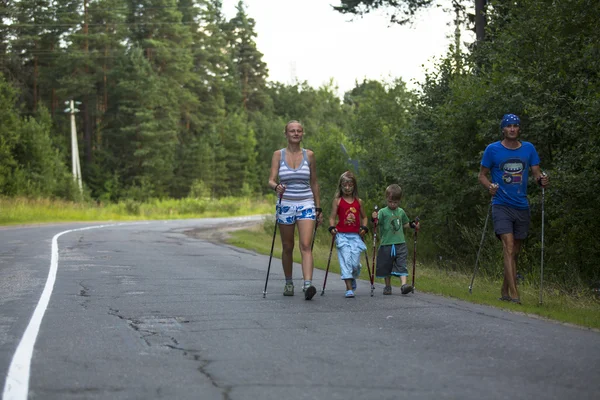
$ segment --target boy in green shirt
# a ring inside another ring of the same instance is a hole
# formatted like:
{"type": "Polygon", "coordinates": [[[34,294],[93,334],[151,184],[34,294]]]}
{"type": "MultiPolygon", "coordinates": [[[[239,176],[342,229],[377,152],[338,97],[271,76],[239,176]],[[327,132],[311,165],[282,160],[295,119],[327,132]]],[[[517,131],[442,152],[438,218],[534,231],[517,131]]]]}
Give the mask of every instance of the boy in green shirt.
{"type": "Polygon", "coordinates": [[[419,229],[419,222],[410,221],[403,209],[398,207],[402,196],[402,190],[400,186],[396,184],[392,184],[386,188],[385,195],[387,203],[387,207],[380,209],[379,212],[373,212],[372,219],[378,218],[378,229],[381,240],[377,256],[376,275],[379,278],[384,278],[385,282],[384,295],[392,295],[391,276],[399,276],[402,284],[401,289],[401,294],[409,294],[412,290],[412,286],[407,284],[408,269],[407,268],[407,257],[408,253],[403,228],[419,229]]]}

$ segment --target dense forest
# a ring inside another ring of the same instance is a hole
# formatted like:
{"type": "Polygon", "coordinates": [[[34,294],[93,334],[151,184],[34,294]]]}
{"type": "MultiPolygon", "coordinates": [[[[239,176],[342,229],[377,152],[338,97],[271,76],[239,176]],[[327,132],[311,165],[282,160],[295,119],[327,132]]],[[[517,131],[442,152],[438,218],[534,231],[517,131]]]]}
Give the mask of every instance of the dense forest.
{"type": "MultiPolygon", "coordinates": [[[[593,204],[600,190],[600,32],[595,25],[600,16],[600,3],[596,0],[490,0],[485,3],[485,33],[465,51],[459,28],[452,46],[416,90],[409,90],[400,77],[393,81],[362,81],[340,98],[333,83],[315,89],[304,82],[289,84],[268,81],[268,69],[256,44],[255,22],[240,1],[233,19],[223,17],[220,0],[3,0],[0,11],[0,195],[57,198],[79,201],[114,202],[125,198],[140,201],[156,198],[259,196],[269,193],[267,180],[272,152],[285,144],[282,128],[288,120],[297,119],[305,124],[305,147],[315,150],[324,206],[328,205],[339,175],[348,168],[358,173],[360,194],[369,208],[383,203],[383,190],[389,183],[399,183],[406,192],[403,206],[411,217],[419,215],[423,223],[421,254],[447,271],[472,268],[490,198],[477,182],[480,158],[487,144],[500,139],[499,121],[503,113],[512,112],[522,116],[522,138],[535,144],[552,183],[545,196],[545,274],[558,289],[572,292],[598,282],[600,250],[593,233],[600,230],[600,215],[593,204]],[[71,124],[65,101],[77,101],[76,121],[84,195],[71,174],[71,124]]],[[[532,181],[528,189],[532,212],[532,229],[519,263],[522,274],[534,283],[539,277],[541,225],[541,191],[532,181]]],[[[500,274],[501,256],[496,239],[490,234],[482,255],[488,274],[500,274]]],[[[457,28],[469,27],[472,1],[454,1],[457,28]]],[[[403,3],[397,2],[342,1],[346,3],[403,3]]],[[[433,3],[406,1],[408,5],[433,3]]]]}

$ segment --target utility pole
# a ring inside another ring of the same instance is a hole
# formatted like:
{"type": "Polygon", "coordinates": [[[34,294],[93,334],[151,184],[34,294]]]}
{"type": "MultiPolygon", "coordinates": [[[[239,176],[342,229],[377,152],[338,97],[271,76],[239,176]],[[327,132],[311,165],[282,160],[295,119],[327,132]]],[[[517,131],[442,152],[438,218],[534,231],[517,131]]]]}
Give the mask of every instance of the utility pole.
{"type": "Polygon", "coordinates": [[[77,101],[70,100],[65,102],[69,107],[64,110],[65,112],[70,113],[71,129],[71,138],[72,160],[72,170],[73,178],[77,183],[81,193],[82,191],[82,181],[80,164],[77,138],[75,120],[75,113],[80,111],[75,107],[75,104],[79,105],[82,103],[77,101]]]}

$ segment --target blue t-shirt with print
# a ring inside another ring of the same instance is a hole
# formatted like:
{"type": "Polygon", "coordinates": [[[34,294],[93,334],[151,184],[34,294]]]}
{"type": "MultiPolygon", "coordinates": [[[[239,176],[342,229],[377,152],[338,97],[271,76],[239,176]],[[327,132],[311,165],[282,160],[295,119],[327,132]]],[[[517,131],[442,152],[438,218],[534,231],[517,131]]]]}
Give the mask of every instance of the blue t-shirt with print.
{"type": "Polygon", "coordinates": [[[519,209],[529,209],[529,204],[527,198],[527,186],[529,170],[532,166],[540,165],[540,160],[537,152],[534,146],[529,142],[521,141],[521,146],[516,149],[509,149],[502,145],[501,140],[488,145],[484,152],[481,165],[491,170],[492,182],[498,184],[499,188],[492,200],[492,204],[499,205],[504,205],[519,209]]]}

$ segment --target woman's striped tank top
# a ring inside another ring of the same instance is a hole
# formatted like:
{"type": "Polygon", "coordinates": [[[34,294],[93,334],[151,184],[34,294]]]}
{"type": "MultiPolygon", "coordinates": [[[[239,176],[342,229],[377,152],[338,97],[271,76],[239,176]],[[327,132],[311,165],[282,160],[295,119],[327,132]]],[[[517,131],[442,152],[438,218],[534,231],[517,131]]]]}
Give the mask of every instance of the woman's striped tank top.
{"type": "Polygon", "coordinates": [[[293,169],[285,162],[285,148],[280,150],[281,154],[281,158],[279,168],[279,177],[280,183],[286,186],[286,189],[283,196],[283,200],[294,201],[303,201],[311,199],[314,197],[310,186],[310,172],[309,163],[306,150],[302,149],[303,158],[301,164],[297,169],[293,169]]]}

